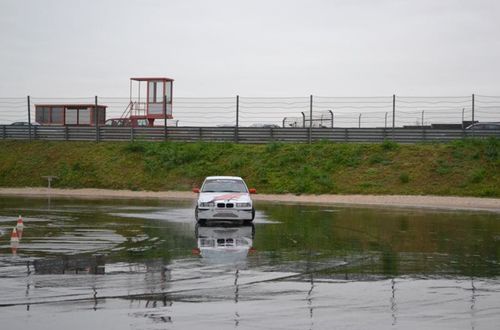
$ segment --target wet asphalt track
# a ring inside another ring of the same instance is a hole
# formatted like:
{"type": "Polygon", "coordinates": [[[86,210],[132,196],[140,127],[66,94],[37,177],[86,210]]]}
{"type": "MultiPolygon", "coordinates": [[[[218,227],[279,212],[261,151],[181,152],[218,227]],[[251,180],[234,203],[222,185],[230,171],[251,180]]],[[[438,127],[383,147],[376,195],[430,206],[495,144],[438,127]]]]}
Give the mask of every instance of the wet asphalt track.
{"type": "Polygon", "coordinates": [[[500,323],[500,282],[499,278],[500,218],[498,214],[457,212],[292,206],[260,204],[254,226],[235,227],[222,224],[208,227],[195,226],[191,204],[136,201],[87,201],[28,199],[3,199],[0,205],[0,316],[3,329],[328,329],[401,329],[496,329],[500,323]],[[252,249],[239,254],[222,252],[210,257],[198,251],[198,236],[224,235],[247,237],[253,242],[252,249]],[[10,231],[16,222],[18,213],[23,213],[25,226],[19,245],[13,248],[9,242],[10,231]]]}

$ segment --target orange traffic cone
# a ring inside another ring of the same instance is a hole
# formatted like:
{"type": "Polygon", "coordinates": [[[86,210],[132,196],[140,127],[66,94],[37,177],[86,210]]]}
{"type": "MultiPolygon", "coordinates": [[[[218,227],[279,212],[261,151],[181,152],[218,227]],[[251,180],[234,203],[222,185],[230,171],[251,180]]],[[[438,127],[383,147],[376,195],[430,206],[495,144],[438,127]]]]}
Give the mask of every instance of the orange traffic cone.
{"type": "Polygon", "coordinates": [[[17,221],[16,229],[17,227],[18,231],[20,228],[21,230],[25,227],[24,226],[23,220],[20,214],[17,221]]]}
{"type": "Polygon", "coordinates": [[[11,235],[11,243],[14,242],[19,242],[19,240],[17,232],[16,227],[14,227],[12,232],[11,235]]]}

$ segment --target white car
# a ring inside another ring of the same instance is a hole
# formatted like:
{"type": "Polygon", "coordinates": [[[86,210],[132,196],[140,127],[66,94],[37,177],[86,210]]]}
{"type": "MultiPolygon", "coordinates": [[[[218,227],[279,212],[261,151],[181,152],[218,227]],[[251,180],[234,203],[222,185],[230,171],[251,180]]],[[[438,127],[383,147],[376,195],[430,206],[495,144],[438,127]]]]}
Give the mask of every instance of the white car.
{"type": "Polygon", "coordinates": [[[192,192],[199,193],[195,213],[196,221],[201,222],[208,220],[231,220],[249,222],[253,221],[255,214],[255,210],[249,194],[256,193],[256,189],[248,189],[244,181],[241,177],[227,176],[210,176],[205,179],[201,188],[194,188],[192,192]]]}

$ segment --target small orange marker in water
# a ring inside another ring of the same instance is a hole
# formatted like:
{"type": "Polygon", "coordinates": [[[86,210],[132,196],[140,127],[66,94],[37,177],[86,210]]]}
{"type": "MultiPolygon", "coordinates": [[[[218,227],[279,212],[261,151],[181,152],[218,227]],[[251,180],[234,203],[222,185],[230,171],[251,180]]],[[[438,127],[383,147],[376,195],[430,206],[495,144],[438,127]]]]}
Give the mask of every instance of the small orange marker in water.
{"type": "Polygon", "coordinates": [[[17,227],[18,231],[20,228],[21,230],[25,227],[24,226],[23,220],[20,214],[17,221],[16,229],[17,227]]]}
{"type": "Polygon", "coordinates": [[[14,242],[19,242],[19,240],[16,227],[14,227],[12,232],[11,235],[11,243],[14,242]]]}

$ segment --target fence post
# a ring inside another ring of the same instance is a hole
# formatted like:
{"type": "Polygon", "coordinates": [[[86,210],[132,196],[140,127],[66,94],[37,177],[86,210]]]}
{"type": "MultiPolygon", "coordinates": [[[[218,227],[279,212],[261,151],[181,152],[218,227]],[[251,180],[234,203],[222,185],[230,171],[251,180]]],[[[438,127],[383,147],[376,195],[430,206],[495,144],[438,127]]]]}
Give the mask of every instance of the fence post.
{"type": "Polygon", "coordinates": [[[30,101],[30,97],[28,94],[27,98],[27,102],[28,118],[28,123],[29,137],[29,141],[31,141],[31,116],[30,112],[31,106],[30,101]]]}
{"type": "Polygon", "coordinates": [[[282,126],[284,129],[285,125],[285,122],[287,117],[284,117],[282,121],[282,126]]]}
{"type": "Polygon", "coordinates": [[[385,141],[387,137],[387,118],[388,114],[389,113],[385,112],[384,124],[383,135],[383,140],[385,141]]]}
{"type": "MultiPolygon", "coordinates": [[[[475,94],[472,94],[472,125],[474,125],[475,121],[475,94]]],[[[474,126],[472,126],[472,135],[474,138],[474,126]]]]}
{"type": "Polygon", "coordinates": [[[99,136],[98,119],[98,96],[95,96],[95,100],[94,117],[95,130],[96,138],[96,142],[99,142],[99,136]]]}
{"type": "Polygon", "coordinates": [[[238,143],[239,137],[238,139],[239,123],[239,95],[237,95],[236,98],[236,117],[235,134],[235,142],[238,143]]]}
{"type": "Polygon", "coordinates": [[[422,135],[422,140],[425,141],[425,134],[424,119],[424,110],[422,110],[421,119],[422,135]]]}
{"type": "Polygon", "coordinates": [[[332,110],[328,110],[331,115],[331,128],[334,128],[334,114],[332,110]]]}
{"type": "Polygon", "coordinates": [[[301,112],[303,119],[303,128],[305,128],[305,120],[306,122],[305,117],[305,113],[303,112],[301,112]]]}
{"type": "Polygon", "coordinates": [[[393,96],[393,108],[392,125],[392,138],[394,141],[395,137],[395,105],[396,97],[394,93],[393,96]]]}
{"type": "Polygon", "coordinates": [[[465,138],[465,132],[464,117],[465,108],[463,108],[462,111],[462,138],[465,138]]]}
{"type": "Polygon", "coordinates": [[[163,98],[163,105],[162,103],[164,118],[164,139],[166,142],[167,138],[167,117],[166,100],[167,95],[164,95],[163,98]]]}
{"type": "Polygon", "coordinates": [[[312,141],[312,122],[313,104],[313,95],[310,95],[310,115],[309,132],[309,145],[312,141]]]}
{"type": "Polygon", "coordinates": [[[361,121],[362,113],[359,114],[358,124],[358,128],[361,128],[361,121]]]}

